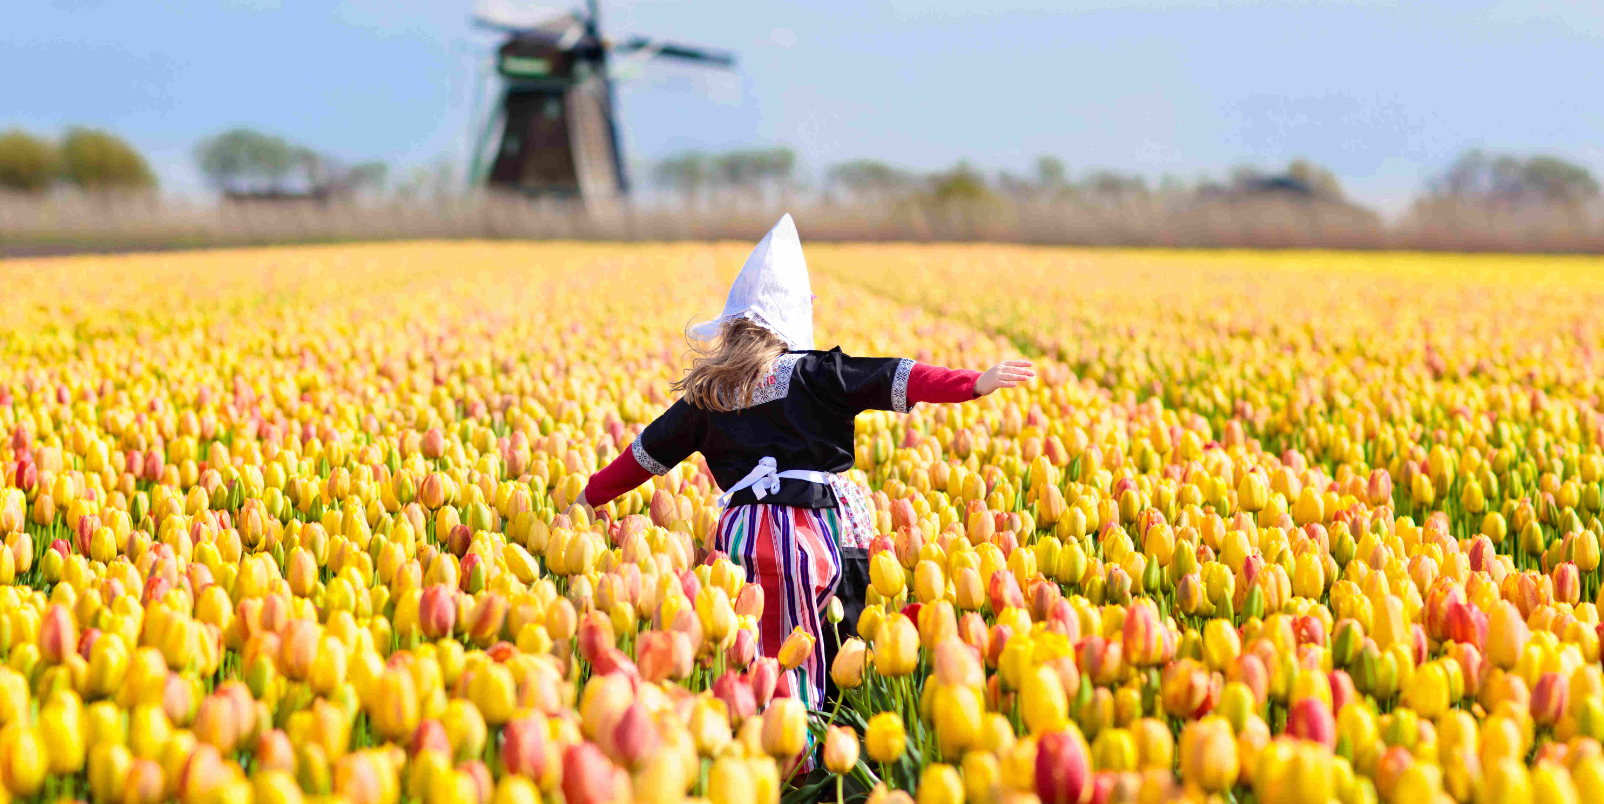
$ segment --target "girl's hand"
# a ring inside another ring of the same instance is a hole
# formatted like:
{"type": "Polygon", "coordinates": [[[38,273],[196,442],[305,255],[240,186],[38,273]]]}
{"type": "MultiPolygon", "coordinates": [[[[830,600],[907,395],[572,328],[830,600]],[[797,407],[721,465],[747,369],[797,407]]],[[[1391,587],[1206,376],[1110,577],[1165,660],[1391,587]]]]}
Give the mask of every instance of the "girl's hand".
{"type": "Polygon", "coordinates": [[[982,374],[975,383],[974,392],[976,397],[985,396],[999,389],[1015,387],[1027,381],[1035,376],[1032,362],[1027,360],[1009,360],[995,365],[982,374]]]}

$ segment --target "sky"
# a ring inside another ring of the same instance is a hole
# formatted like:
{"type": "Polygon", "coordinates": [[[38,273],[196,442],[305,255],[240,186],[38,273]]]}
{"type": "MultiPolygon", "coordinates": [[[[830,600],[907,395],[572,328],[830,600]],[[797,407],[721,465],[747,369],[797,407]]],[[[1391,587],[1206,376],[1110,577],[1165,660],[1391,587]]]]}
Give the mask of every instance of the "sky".
{"type": "MultiPolygon", "coordinates": [[[[740,59],[734,73],[656,61],[619,86],[625,153],[637,165],[687,148],[792,147],[812,173],[845,159],[875,158],[921,171],[948,167],[962,159],[989,170],[1026,171],[1038,155],[1055,154],[1076,174],[1095,168],[1197,179],[1243,163],[1274,167],[1303,156],[1334,169],[1354,198],[1391,214],[1402,210],[1427,179],[1468,148],[1563,155],[1604,176],[1604,106],[1593,96],[1604,77],[1604,4],[1595,0],[1279,0],[654,0],[602,0],[602,27],[609,36],[644,35],[732,50],[740,59]]],[[[470,24],[471,0],[34,0],[9,9],[0,36],[0,129],[18,126],[49,135],[80,124],[122,133],[148,156],[170,194],[201,196],[206,191],[191,157],[196,141],[236,125],[262,129],[348,161],[384,160],[396,174],[445,159],[465,168],[478,118],[486,112],[489,56],[498,38],[470,24]]]]}

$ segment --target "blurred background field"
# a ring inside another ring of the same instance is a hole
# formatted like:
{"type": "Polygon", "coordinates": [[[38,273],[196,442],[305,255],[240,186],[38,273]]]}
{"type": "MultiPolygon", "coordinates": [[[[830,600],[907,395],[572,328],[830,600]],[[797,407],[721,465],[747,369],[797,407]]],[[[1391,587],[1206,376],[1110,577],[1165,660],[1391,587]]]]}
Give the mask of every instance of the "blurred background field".
{"type": "Polygon", "coordinates": [[[111,1],[78,0],[33,5],[0,35],[0,72],[31,76],[0,102],[0,254],[416,238],[647,240],[752,239],[784,209],[797,214],[805,239],[831,241],[977,241],[1083,245],[1598,253],[1604,240],[1599,113],[1571,90],[1598,77],[1600,16],[1585,5],[1518,0],[1454,3],[1101,2],[1075,10],[1028,2],[759,5],[710,0],[690,4],[478,2],[378,4],[349,0],[324,8],[261,0],[162,7],[145,14],[111,1]],[[295,59],[270,43],[302,42],[295,59]],[[248,41],[219,32],[257,31],[248,41]]]}

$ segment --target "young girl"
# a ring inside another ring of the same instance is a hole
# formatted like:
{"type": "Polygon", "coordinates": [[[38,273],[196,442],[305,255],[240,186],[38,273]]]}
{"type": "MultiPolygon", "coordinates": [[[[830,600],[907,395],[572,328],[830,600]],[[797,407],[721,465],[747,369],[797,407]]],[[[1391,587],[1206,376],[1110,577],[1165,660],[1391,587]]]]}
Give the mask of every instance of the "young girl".
{"type": "MultiPolygon", "coordinates": [[[[982,373],[924,365],[908,359],[849,357],[838,349],[815,351],[812,327],[812,293],[793,219],[786,214],[756,247],[732,286],[723,314],[688,331],[698,355],[688,373],[672,387],[682,397],[643,431],[631,448],[591,478],[578,504],[600,506],[701,451],[723,494],[713,548],[729,555],[765,593],[758,646],[763,655],[776,656],[785,637],[798,626],[813,636],[818,649],[780,685],[812,709],[821,709],[828,677],[827,640],[820,616],[841,580],[843,551],[861,552],[875,533],[863,489],[842,477],[854,464],[854,418],[865,410],[909,411],[916,403],[962,402],[1023,383],[1034,375],[1029,361],[1005,361],[982,373]]],[[[851,589],[842,596],[862,600],[864,589],[851,589]]]]}

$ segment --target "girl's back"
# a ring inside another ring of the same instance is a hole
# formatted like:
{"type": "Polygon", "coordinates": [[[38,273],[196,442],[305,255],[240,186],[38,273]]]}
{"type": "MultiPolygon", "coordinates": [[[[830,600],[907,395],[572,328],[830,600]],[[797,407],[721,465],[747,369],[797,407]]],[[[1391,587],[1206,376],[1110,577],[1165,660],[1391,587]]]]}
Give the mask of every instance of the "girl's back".
{"type": "MultiPolygon", "coordinates": [[[[750,393],[716,394],[731,397],[716,407],[683,395],[662,417],[650,424],[632,446],[633,455],[646,469],[659,474],[696,452],[701,452],[720,488],[732,489],[767,456],[775,458],[777,471],[802,470],[834,474],[850,471],[854,462],[854,418],[864,410],[908,411],[909,384],[916,363],[909,359],[848,357],[837,348],[830,351],[784,352],[750,385],[750,393]]],[[[782,477],[778,491],[763,496],[764,502],[808,508],[832,508],[839,502],[831,486],[782,477]]],[[[729,502],[736,505],[758,501],[754,489],[738,490],[729,502]]]]}

